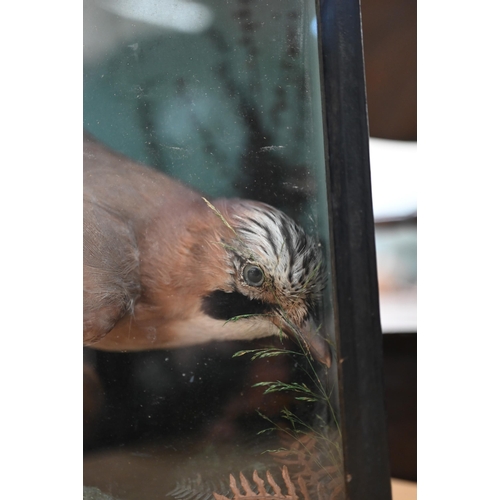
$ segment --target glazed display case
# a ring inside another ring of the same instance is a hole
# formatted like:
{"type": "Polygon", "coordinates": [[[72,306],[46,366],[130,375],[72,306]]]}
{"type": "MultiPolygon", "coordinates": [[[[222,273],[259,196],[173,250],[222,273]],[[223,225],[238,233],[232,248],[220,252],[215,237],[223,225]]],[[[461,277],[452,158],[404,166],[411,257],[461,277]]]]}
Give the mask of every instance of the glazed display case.
{"type": "MultiPolygon", "coordinates": [[[[240,198],[269,204],[295,221],[314,244],[323,260],[321,294],[312,306],[317,334],[328,347],[328,360],[317,357],[307,344],[284,334],[224,340],[224,325],[219,339],[164,349],[153,344],[140,350],[99,348],[99,344],[84,347],[84,498],[204,500],[262,499],[339,500],[391,499],[382,373],[382,347],[371,196],[366,105],[359,3],[353,1],[255,0],[134,0],[84,0],[84,132],[105,147],[182,183],[205,199],[240,198]]],[[[227,322],[247,319],[228,317],[227,322]]]]}

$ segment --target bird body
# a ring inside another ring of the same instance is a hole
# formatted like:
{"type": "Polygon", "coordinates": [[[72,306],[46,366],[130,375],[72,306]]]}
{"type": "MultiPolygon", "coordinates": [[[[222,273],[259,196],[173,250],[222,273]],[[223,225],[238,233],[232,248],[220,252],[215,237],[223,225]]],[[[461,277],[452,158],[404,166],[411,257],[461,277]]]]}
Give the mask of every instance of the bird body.
{"type": "Polygon", "coordinates": [[[106,350],[129,351],[187,346],[215,340],[251,339],[284,333],[299,340],[323,363],[330,365],[330,353],[327,345],[315,328],[312,313],[319,300],[324,282],[324,271],[318,245],[296,224],[282,212],[266,204],[241,199],[220,199],[210,202],[200,194],[163,174],[112,152],[88,137],[84,137],[84,344],[106,350]]]}

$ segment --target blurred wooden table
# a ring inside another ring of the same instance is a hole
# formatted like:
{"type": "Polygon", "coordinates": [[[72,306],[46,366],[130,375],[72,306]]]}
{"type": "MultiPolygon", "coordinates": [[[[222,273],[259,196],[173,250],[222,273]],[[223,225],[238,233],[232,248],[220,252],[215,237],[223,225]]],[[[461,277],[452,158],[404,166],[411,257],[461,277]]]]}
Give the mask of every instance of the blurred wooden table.
{"type": "Polygon", "coordinates": [[[393,478],[391,481],[392,489],[392,500],[417,500],[417,483],[393,478]]]}

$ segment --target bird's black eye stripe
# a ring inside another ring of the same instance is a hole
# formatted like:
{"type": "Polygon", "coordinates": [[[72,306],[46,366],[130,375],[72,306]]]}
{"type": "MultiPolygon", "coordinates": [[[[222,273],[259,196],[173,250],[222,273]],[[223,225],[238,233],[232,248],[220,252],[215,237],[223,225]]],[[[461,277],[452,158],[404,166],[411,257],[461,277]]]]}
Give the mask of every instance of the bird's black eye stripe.
{"type": "Polygon", "coordinates": [[[217,290],[202,298],[202,311],[209,316],[215,319],[222,320],[228,320],[240,316],[264,314],[270,312],[271,306],[259,300],[252,300],[246,296],[238,292],[227,293],[221,290],[217,290]]]}

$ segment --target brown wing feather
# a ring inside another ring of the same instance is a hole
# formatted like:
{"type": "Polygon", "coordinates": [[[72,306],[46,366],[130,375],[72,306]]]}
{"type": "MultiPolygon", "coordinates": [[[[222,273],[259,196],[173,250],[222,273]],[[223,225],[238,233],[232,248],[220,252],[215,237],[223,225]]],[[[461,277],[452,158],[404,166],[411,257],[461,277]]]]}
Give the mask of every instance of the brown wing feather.
{"type": "Polygon", "coordinates": [[[84,198],[84,216],[83,249],[84,260],[83,273],[83,307],[84,343],[88,345],[99,340],[114,327],[118,320],[132,310],[134,301],[140,292],[139,263],[139,254],[134,234],[128,224],[93,201],[88,198],[84,198]]]}
{"type": "Polygon", "coordinates": [[[83,285],[84,307],[84,344],[96,343],[113,329],[120,319],[133,312],[134,304],[141,292],[142,272],[156,276],[157,270],[147,271],[150,258],[139,266],[141,253],[149,254],[160,245],[165,246],[169,241],[169,235],[177,232],[181,220],[189,213],[203,205],[201,195],[151,168],[139,164],[109,150],[88,136],[84,136],[83,146],[84,226],[84,281],[83,285]],[[163,221],[159,235],[154,221],[161,217],[163,221]]]}

